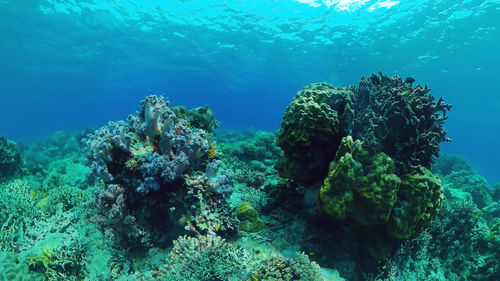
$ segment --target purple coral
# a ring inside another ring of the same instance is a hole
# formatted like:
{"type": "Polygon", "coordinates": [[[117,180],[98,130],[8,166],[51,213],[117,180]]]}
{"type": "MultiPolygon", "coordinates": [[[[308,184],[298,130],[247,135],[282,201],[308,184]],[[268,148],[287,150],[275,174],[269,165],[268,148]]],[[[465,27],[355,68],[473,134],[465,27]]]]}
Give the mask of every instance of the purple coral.
{"type": "Polygon", "coordinates": [[[86,156],[87,164],[91,166],[91,171],[88,177],[96,181],[100,179],[106,182],[110,182],[115,178],[108,169],[108,164],[113,161],[112,150],[116,148],[126,151],[130,148],[132,141],[132,135],[129,131],[127,124],[122,121],[110,121],[107,126],[105,126],[97,130],[93,133],[82,139],[82,143],[86,146],[86,156]]]}
{"type": "Polygon", "coordinates": [[[213,191],[224,196],[231,196],[233,189],[233,184],[234,174],[228,170],[221,167],[222,162],[219,160],[214,160],[208,164],[206,168],[205,175],[208,179],[210,183],[214,188],[213,191]]]}
{"type": "Polygon", "coordinates": [[[172,182],[179,178],[188,168],[197,166],[200,158],[208,152],[209,148],[208,136],[204,130],[190,129],[185,119],[177,118],[163,97],[149,96],[141,102],[142,111],[128,117],[127,121],[110,122],[85,138],[83,142],[87,147],[87,161],[91,168],[94,177],[108,183],[119,183],[145,193],[159,190],[161,186],[172,182]]]}

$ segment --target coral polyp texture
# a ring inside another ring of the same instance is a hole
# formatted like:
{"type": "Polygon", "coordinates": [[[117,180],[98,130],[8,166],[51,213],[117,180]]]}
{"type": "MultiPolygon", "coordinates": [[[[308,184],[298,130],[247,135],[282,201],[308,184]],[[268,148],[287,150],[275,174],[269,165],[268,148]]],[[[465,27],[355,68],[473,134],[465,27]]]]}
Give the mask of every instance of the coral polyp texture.
{"type": "Polygon", "coordinates": [[[304,181],[313,181],[324,176],[327,171],[328,163],[332,161],[338,146],[343,136],[348,134],[353,115],[351,107],[353,95],[351,89],[336,88],[326,83],[316,83],[307,86],[298,92],[286,110],[276,142],[285,152],[285,157],[277,167],[282,176],[304,181]]]}
{"type": "Polygon", "coordinates": [[[397,242],[416,235],[435,218],[442,199],[441,182],[430,170],[434,160],[439,154],[441,141],[449,141],[443,125],[447,117],[446,113],[451,107],[440,99],[436,101],[427,87],[414,84],[411,79],[404,80],[398,76],[390,77],[381,73],[361,80],[358,86],[348,86],[344,88],[337,88],[325,83],[310,84],[298,93],[286,110],[276,144],[284,150],[284,156],[277,166],[280,175],[306,183],[324,182],[319,194],[318,205],[322,215],[343,222],[344,227],[353,228],[367,234],[366,245],[368,250],[374,257],[382,257],[388,254],[397,242]]]}

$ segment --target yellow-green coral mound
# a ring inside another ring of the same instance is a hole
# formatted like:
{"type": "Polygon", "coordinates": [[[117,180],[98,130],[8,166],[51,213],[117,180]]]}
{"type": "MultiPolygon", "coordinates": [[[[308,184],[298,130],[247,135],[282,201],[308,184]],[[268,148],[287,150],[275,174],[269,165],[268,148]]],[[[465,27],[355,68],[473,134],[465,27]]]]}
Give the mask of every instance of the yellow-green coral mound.
{"type": "Polygon", "coordinates": [[[261,231],[265,227],[265,222],[258,218],[258,212],[253,207],[250,203],[243,202],[237,210],[237,215],[240,222],[240,229],[243,231],[252,233],[261,231]]]}
{"type": "Polygon", "coordinates": [[[389,231],[391,236],[402,239],[409,238],[414,234],[419,232],[426,226],[428,222],[432,220],[436,217],[438,208],[440,207],[442,199],[441,180],[429,170],[421,166],[418,170],[415,170],[401,178],[401,186],[398,195],[398,200],[393,209],[389,226],[389,231]]]}
{"type": "Polygon", "coordinates": [[[332,163],[329,173],[325,180],[320,192],[319,201],[320,209],[325,213],[337,219],[341,220],[345,219],[349,216],[361,225],[372,225],[387,222],[389,218],[392,208],[396,201],[396,197],[401,180],[394,173],[394,163],[389,156],[384,153],[380,153],[371,155],[363,149],[359,140],[355,141],[350,136],[343,139],[339,152],[345,152],[336,162],[332,163]]]}
{"type": "Polygon", "coordinates": [[[349,222],[348,226],[359,230],[366,234],[371,233],[370,237],[366,242],[369,252],[376,257],[382,257],[390,251],[393,245],[401,239],[406,239],[421,231],[436,215],[442,199],[441,184],[439,178],[426,168],[420,167],[407,174],[398,177],[395,173],[394,161],[386,154],[382,152],[373,154],[364,150],[360,141],[348,136],[343,139],[338,151],[336,160],[332,162],[329,173],[320,191],[318,203],[321,212],[337,220],[349,222]]]}
{"type": "Polygon", "coordinates": [[[277,144],[285,151],[285,157],[277,168],[283,176],[305,181],[316,180],[325,176],[327,171],[323,170],[333,158],[342,137],[346,135],[346,123],[350,123],[353,114],[350,105],[353,94],[349,88],[338,88],[326,83],[316,83],[304,87],[295,97],[286,110],[277,139],[277,144]]]}

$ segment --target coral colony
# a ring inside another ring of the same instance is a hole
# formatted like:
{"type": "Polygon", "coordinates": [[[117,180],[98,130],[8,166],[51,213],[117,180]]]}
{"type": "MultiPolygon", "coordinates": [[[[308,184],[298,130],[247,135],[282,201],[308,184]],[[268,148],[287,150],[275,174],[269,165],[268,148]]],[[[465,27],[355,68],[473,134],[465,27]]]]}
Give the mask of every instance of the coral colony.
{"type": "Polygon", "coordinates": [[[433,96],[428,87],[418,85],[413,78],[390,77],[381,73],[362,78],[357,86],[335,87],[326,83],[311,84],[299,91],[285,111],[280,130],[276,133],[249,130],[241,132],[215,130],[219,125],[208,105],[192,109],[171,104],[161,96],[150,95],[140,102],[139,111],[120,121],[111,121],[103,128],[72,133],[60,132],[40,142],[16,144],[0,136],[0,280],[175,280],[234,281],[297,280],[500,280],[500,184],[491,185],[475,172],[464,157],[440,154],[440,143],[448,141],[444,124],[451,106],[433,96]]]}

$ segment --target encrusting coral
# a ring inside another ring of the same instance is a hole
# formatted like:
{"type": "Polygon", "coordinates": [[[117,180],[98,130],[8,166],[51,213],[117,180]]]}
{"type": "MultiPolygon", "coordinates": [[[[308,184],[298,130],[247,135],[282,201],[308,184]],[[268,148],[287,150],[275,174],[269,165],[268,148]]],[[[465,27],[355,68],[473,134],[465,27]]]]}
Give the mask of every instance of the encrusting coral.
{"type": "Polygon", "coordinates": [[[388,221],[393,207],[397,199],[397,195],[401,181],[394,173],[395,170],[393,161],[384,153],[380,153],[373,155],[364,150],[359,140],[355,141],[349,136],[343,139],[338,155],[341,155],[339,159],[333,162],[329,173],[320,192],[318,202],[321,211],[339,220],[343,220],[349,217],[353,218],[360,226],[366,227],[377,224],[383,223],[388,221]]]}

